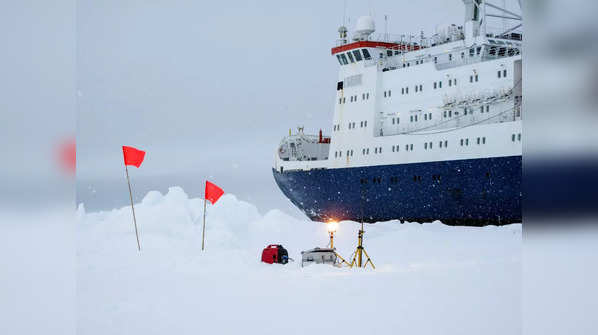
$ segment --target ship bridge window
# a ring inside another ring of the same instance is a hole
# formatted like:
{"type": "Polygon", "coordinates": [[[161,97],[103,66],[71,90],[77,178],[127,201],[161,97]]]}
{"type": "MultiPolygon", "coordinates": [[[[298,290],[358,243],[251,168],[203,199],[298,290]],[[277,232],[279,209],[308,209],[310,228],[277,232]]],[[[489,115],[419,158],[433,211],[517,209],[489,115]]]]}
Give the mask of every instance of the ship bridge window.
{"type": "Polygon", "coordinates": [[[340,65],[343,65],[343,63],[339,54],[336,55],[338,61],[340,65]]]}
{"type": "Polygon", "coordinates": [[[344,53],[340,55],[341,57],[341,58],[343,65],[347,65],[348,63],[347,59],[344,53]]]}
{"type": "Polygon", "coordinates": [[[351,52],[347,52],[347,55],[351,63],[354,63],[355,61],[351,52]]]}
{"type": "Polygon", "coordinates": [[[362,58],[361,54],[359,50],[354,50],[353,53],[355,57],[356,61],[361,61],[362,59],[362,58]]]}
{"type": "Polygon", "coordinates": [[[370,60],[371,58],[371,56],[368,50],[366,49],[361,49],[363,53],[363,56],[365,60],[370,60]]]}
{"type": "Polygon", "coordinates": [[[439,88],[442,88],[442,81],[439,81],[438,84],[439,88]]]}
{"type": "Polygon", "coordinates": [[[437,89],[437,82],[434,82],[433,85],[433,89],[437,89]]]}
{"type": "Polygon", "coordinates": [[[476,55],[480,55],[481,51],[481,47],[477,47],[476,50],[476,55]]]}
{"type": "Polygon", "coordinates": [[[474,52],[475,52],[474,48],[470,48],[469,51],[469,56],[472,57],[474,56],[474,52]]]}
{"type": "Polygon", "coordinates": [[[503,77],[507,77],[507,71],[505,68],[503,71],[503,77]]]}
{"type": "Polygon", "coordinates": [[[387,56],[390,56],[388,57],[393,56],[393,54],[392,50],[387,50],[387,56]]]}

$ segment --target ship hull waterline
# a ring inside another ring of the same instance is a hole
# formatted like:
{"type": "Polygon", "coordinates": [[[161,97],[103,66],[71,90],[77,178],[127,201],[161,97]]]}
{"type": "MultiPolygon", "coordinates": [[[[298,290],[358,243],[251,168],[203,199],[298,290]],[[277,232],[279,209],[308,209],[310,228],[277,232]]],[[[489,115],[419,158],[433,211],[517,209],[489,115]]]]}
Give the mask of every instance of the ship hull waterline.
{"type": "Polygon", "coordinates": [[[370,223],[383,221],[396,220],[411,222],[432,222],[438,220],[447,225],[482,226],[489,225],[502,225],[521,222],[521,209],[522,195],[521,190],[522,160],[521,156],[502,157],[361,167],[324,169],[314,169],[307,171],[278,171],[273,169],[274,179],[284,195],[310,219],[321,222],[347,220],[370,223]]]}

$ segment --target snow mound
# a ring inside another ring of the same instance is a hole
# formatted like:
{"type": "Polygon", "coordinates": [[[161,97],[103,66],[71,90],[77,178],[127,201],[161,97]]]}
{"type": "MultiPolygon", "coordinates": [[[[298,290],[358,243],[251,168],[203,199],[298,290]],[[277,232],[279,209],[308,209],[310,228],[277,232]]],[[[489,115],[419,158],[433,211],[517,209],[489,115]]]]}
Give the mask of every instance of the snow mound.
{"type": "MultiPolygon", "coordinates": [[[[190,198],[181,187],[171,187],[166,194],[150,191],[135,208],[142,249],[137,252],[130,206],[103,212],[86,213],[83,204],[78,209],[78,277],[77,296],[80,309],[78,331],[82,334],[195,334],[199,332],[225,334],[273,334],[277,333],[298,334],[328,332],[350,334],[363,332],[384,333],[409,332],[414,333],[499,334],[520,332],[519,291],[521,226],[473,228],[451,227],[440,224],[403,224],[388,222],[366,225],[365,247],[377,267],[376,271],[316,265],[300,268],[300,251],[328,244],[325,224],[296,219],[276,209],[260,215],[255,206],[226,193],[214,206],[208,202],[206,216],[206,251],[200,250],[204,199],[190,198]],[[284,266],[263,264],[259,261],[262,249],[269,244],[283,244],[296,261],[284,266]],[[356,302],[362,307],[358,317],[355,311],[356,302]],[[368,317],[369,322],[354,322],[368,317]]],[[[358,223],[341,221],[334,241],[338,251],[347,260],[355,247],[358,223]]]]}

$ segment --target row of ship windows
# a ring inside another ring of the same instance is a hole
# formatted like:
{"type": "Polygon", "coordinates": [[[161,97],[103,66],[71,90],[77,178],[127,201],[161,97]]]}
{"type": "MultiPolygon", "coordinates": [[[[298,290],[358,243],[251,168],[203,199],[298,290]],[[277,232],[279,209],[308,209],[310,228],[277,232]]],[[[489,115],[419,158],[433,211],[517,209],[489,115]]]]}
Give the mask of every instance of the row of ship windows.
{"type": "Polygon", "coordinates": [[[512,142],[518,141],[519,143],[521,140],[521,133],[517,133],[519,134],[512,134],[511,141],[512,139],[512,142]]]}
{"type": "MultiPolygon", "coordinates": [[[[486,145],[486,137],[477,137],[475,141],[477,145],[486,145]]],[[[424,150],[432,150],[434,146],[432,142],[424,142],[423,146],[424,150]]],[[[438,148],[448,148],[448,140],[438,141],[438,148]]],[[[469,146],[469,138],[460,139],[460,146],[469,146]]],[[[412,144],[405,144],[405,151],[414,151],[414,145],[412,144]]],[[[374,154],[381,154],[383,151],[383,147],[374,147],[374,154]]],[[[335,151],[335,158],[341,158],[343,155],[343,150],[335,151]]],[[[369,155],[371,149],[367,148],[362,148],[362,155],[369,155]]],[[[392,152],[399,152],[400,145],[394,145],[391,147],[392,152]]],[[[352,157],[354,153],[352,149],[346,151],[346,156],[352,157]]],[[[521,137],[521,134],[518,134],[519,141],[521,137]]],[[[513,134],[513,142],[515,137],[515,134],[513,134]]]]}
{"type": "MultiPolygon", "coordinates": [[[[371,55],[367,49],[357,49],[352,51],[348,51],[345,53],[341,53],[336,55],[338,61],[340,65],[344,65],[361,61],[362,59],[369,60],[371,59],[371,55]]],[[[518,48],[490,47],[489,50],[489,54],[493,56],[497,55],[502,57],[506,55],[511,56],[521,53],[518,48]]],[[[469,48],[469,57],[480,56],[482,48],[481,47],[469,48]]],[[[396,50],[392,51],[387,49],[387,56],[389,57],[398,55],[400,51],[396,50]]],[[[423,64],[425,60],[415,60],[415,65],[423,64]]],[[[449,62],[453,60],[453,54],[449,52],[448,57],[449,62]]],[[[461,52],[460,55],[461,60],[465,60],[465,52],[461,52]]],[[[403,63],[403,67],[410,67],[410,62],[403,63]]],[[[434,56],[434,63],[438,64],[438,56],[434,56]]],[[[383,53],[380,53],[380,58],[383,58],[383,53]]]]}
{"type": "MultiPolygon", "coordinates": [[[[479,80],[479,76],[480,75],[476,74],[470,76],[470,81],[471,83],[480,81],[479,80]]],[[[433,89],[438,89],[442,88],[442,81],[437,81],[439,82],[433,82],[433,89]]],[[[454,79],[449,79],[448,82],[449,87],[456,86],[457,84],[457,80],[456,78],[454,79]]],[[[423,86],[424,85],[420,84],[414,86],[415,92],[423,92],[423,86]]],[[[405,88],[401,88],[401,93],[402,95],[407,94],[409,94],[409,87],[403,87],[405,88]]],[[[506,70],[503,70],[504,75],[502,76],[506,77],[506,70]]],[[[388,97],[390,97],[390,89],[388,92],[388,97]]],[[[387,97],[386,90],[384,96],[387,97]]]]}
{"type": "MultiPolygon", "coordinates": [[[[372,177],[370,181],[374,184],[381,184],[383,180],[382,177],[372,177]]],[[[391,176],[388,180],[390,184],[398,184],[400,179],[396,176],[391,176]]],[[[442,180],[442,175],[438,174],[433,174],[431,179],[436,182],[440,183],[442,180]]],[[[412,175],[414,176],[409,178],[415,182],[421,182],[422,180],[422,176],[420,175],[412,175]]],[[[369,180],[368,178],[367,178],[361,178],[359,183],[363,185],[368,184],[369,180]]],[[[485,172],[484,176],[489,179],[491,175],[490,172],[485,172]]],[[[408,178],[404,178],[406,179],[403,180],[408,180],[408,178]]]]}
{"type": "Polygon", "coordinates": [[[362,59],[369,60],[371,59],[371,55],[367,49],[361,49],[361,53],[359,49],[355,49],[357,50],[350,51],[336,55],[337,59],[341,65],[347,65],[349,62],[352,63],[358,62],[362,60],[362,59]]]}
{"type": "MultiPolygon", "coordinates": [[[[470,75],[469,79],[470,83],[479,82],[479,74],[474,75],[470,75]]],[[[497,71],[498,78],[507,77],[507,69],[497,71]]],[[[457,86],[457,79],[448,79],[448,87],[457,86]]],[[[442,81],[433,82],[433,89],[438,89],[442,88],[442,81]]],[[[385,90],[382,95],[386,98],[390,98],[392,95],[392,90],[385,90]]],[[[423,92],[423,85],[419,84],[414,86],[415,92],[423,92]]],[[[409,94],[409,87],[405,87],[401,88],[401,95],[409,94]]],[[[362,93],[362,100],[369,100],[369,93],[362,93]]],[[[358,100],[356,95],[350,97],[350,102],[355,102],[358,100]]],[[[343,98],[339,98],[339,104],[345,103],[345,97],[341,97],[343,98]]]]}
{"type": "MultiPolygon", "coordinates": [[[[357,102],[358,100],[358,95],[351,95],[350,98],[349,102],[357,102]]],[[[369,93],[362,93],[362,100],[369,100],[370,96],[369,93]]],[[[342,104],[346,103],[346,97],[341,97],[340,96],[338,104],[342,104]]]]}
{"type": "MultiPolygon", "coordinates": [[[[469,146],[469,139],[467,138],[465,139],[460,139],[460,146],[469,146]]],[[[482,144],[486,144],[486,138],[484,137],[477,137],[477,143],[478,145],[482,144]]]]}
{"type": "MultiPolygon", "coordinates": [[[[348,125],[348,129],[355,129],[356,127],[356,123],[354,122],[349,122],[348,125]]],[[[367,127],[367,120],[365,121],[361,121],[360,124],[360,128],[364,128],[367,127]]],[[[340,131],[341,128],[339,124],[333,126],[333,131],[340,131]]]]}
{"type": "MultiPolygon", "coordinates": [[[[490,109],[490,105],[484,105],[480,107],[480,113],[489,113],[490,109]]],[[[453,112],[452,110],[444,111],[443,112],[443,118],[449,118],[453,117],[453,112]]],[[[432,112],[423,114],[425,122],[432,120],[432,112]]],[[[400,117],[391,118],[393,126],[400,124],[400,117]]],[[[465,108],[463,112],[464,115],[473,114],[474,110],[471,108],[465,108]]],[[[410,115],[410,122],[418,122],[419,120],[418,115],[410,115]]],[[[356,129],[356,123],[354,122],[348,122],[348,129],[356,129]]],[[[360,121],[360,128],[367,127],[367,121],[360,121]]],[[[334,125],[333,128],[334,131],[340,131],[340,125],[334,125]]],[[[455,110],[454,116],[459,116],[459,112],[455,110]]]]}
{"type": "MultiPolygon", "coordinates": [[[[483,112],[489,113],[490,109],[490,105],[482,105],[484,106],[480,106],[480,113],[485,113],[483,112]]],[[[446,109],[443,113],[443,117],[446,118],[451,118],[453,115],[453,111],[451,110],[446,111],[446,109]]],[[[474,109],[472,108],[464,108],[463,113],[465,115],[472,114],[474,113],[474,109]]],[[[454,113],[455,117],[459,115],[459,111],[455,111],[454,113]]]]}

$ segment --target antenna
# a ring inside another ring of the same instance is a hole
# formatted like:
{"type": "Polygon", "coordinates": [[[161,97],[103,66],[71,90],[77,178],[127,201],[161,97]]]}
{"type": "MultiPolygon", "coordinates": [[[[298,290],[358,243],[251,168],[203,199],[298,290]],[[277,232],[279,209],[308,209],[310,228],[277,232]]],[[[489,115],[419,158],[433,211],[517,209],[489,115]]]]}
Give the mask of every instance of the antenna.
{"type": "Polygon", "coordinates": [[[389,41],[388,30],[388,15],[385,14],[384,16],[385,24],[385,32],[384,34],[385,38],[386,43],[387,42],[389,41]]]}
{"type": "Polygon", "coordinates": [[[345,26],[346,26],[346,14],[347,0],[344,0],[343,5],[343,20],[342,25],[345,26]]]}

